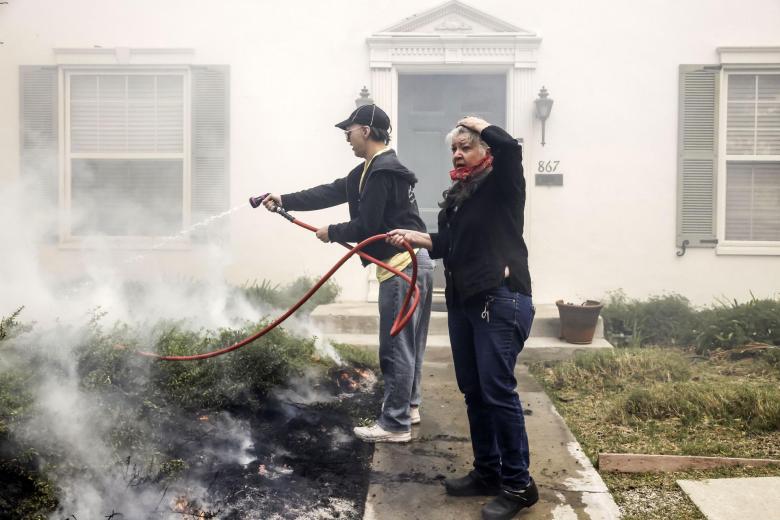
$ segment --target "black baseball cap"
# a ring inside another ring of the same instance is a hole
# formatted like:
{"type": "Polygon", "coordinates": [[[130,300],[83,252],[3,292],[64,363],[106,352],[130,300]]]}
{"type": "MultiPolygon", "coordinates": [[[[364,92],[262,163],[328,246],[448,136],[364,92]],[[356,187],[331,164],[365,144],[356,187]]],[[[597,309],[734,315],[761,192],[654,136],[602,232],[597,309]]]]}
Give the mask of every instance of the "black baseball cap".
{"type": "Polygon", "coordinates": [[[364,125],[377,128],[386,131],[390,129],[390,120],[387,114],[374,103],[369,105],[363,105],[359,107],[345,120],[335,125],[337,127],[345,131],[350,125],[355,124],[364,125]]]}

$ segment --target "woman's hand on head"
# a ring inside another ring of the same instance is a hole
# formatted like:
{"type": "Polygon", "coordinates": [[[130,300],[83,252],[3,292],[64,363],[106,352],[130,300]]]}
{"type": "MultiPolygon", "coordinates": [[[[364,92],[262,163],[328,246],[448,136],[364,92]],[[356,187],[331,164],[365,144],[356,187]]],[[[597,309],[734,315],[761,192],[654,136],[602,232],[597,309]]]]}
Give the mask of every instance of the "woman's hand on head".
{"type": "Polygon", "coordinates": [[[422,247],[428,249],[432,249],[432,242],[429,234],[413,230],[399,229],[395,229],[387,233],[386,242],[399,248],[404,248],[403,242],[406,241],[413,247],[422,247]]]}
{"type": "Polygon", "coordinates": [[[465,127],[480,133],[491,124],[483,119],[473,116],[467,116],[458,121],[457,125],[465,127]]]}

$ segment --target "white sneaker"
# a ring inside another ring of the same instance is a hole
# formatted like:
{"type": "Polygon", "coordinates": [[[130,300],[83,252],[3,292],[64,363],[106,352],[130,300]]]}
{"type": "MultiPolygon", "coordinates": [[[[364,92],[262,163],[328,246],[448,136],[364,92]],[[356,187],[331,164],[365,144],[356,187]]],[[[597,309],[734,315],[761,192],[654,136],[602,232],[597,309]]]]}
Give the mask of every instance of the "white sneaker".
{"type": "Polygon", "coordinates": [[[418,406],[415,406],[410,408],[410,414],[411,424],[414,425],[420,424],[421,420],[421,418],[420,411],[418,406]]]}
{"type": "Polygon", "coordinates": [[[411,441],[411,431],[401,432],[391,432],[384,429],[378,424],[367,427],[355,427],[353,430],[356,436],[366,442],[388,442],[403,443],[411,441]]]}

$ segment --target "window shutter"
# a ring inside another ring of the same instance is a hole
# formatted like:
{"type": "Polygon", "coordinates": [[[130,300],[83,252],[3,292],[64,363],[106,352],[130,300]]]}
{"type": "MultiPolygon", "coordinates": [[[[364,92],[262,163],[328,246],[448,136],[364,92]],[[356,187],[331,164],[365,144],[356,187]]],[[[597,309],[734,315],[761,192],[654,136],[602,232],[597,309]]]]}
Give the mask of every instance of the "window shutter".
{"type": "Polygon", "coordinates": [[[713,247],[717,244],[715,224],[718,112],[719,78],[720,71],[715,66],[693,65],[680,65],[679,94],[678,163],[677,224],[676,245],[683,250],[692,247],[713,247]]]}
{"type": "MultiPolygon", "coordinates": [[[[192,224],[198,223],[209,217],[227,211],[229,203],[229,68],[225,66],[194,66],[192,70],[192,87],[191,91],[192,105],[191,117],[192,129],[191,194],[192,224]]],[[[205,241],[210,235],[217,239],[224,238],[227,226],[208,226],[201,232],[192,236],[193,240],[205,241]]]]}
{"type": "MultiPolygon", "coordinates": [[[[56,67],[46,66],[20,66],[20,143],[21,175],[42,203],[57,209],[59,201],[58,128],[58,71],[56,67]]],[[[54,224],[44,238],[48,241],[55,241],[57,231],[54,224]]]]}

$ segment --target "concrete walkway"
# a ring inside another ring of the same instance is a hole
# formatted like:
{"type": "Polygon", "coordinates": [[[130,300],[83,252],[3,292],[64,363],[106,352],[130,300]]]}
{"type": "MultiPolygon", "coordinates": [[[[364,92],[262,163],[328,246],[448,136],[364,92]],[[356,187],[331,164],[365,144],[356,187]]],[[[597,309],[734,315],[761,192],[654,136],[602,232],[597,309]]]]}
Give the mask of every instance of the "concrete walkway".
{"type": "MultiPolygon", "coordinates": [[[[462,395],[457,388],[449,348],[433,348],[427,350],[424,368],[424,401],[421,407],[422,425],[413,429],[413,442],[406,444],[377,444],[372,465],[371,483],[368,492],[365,516],[367,520],[397,520],[401,519],[440,520],[480,518],[480,510],[489,498],[459,498],[446,496],[443,484],[444,478],[463,475],[471,469],[472,457],[465,407],[462,395]]],[[[542,388],[531,378],[526,367],[519,364],[517,370],[519,391],[526,414],[526,422],[531,450],[531,472],[539,488],[540,500],[532,509],[522,511],[517,518],[566,520],[619,518],[619,511],[600,476],[594,469],[542,388]]]]}
{"type": "Polygon", "coordinates": [[[755,478],[732,478],[710,479],[698,481],[692,480],[678,480],[677,483],[696,505],[708,520],[780,520],[780,477],[757,477],[755,478]]]}

